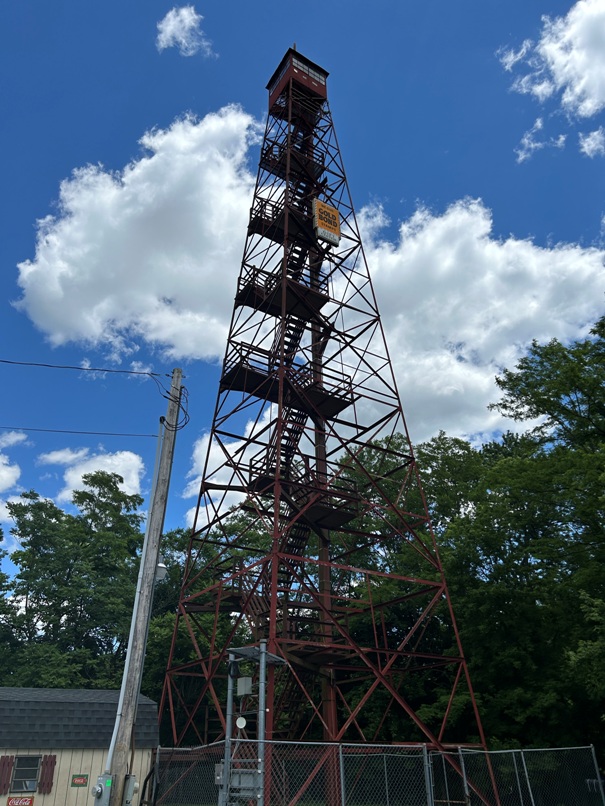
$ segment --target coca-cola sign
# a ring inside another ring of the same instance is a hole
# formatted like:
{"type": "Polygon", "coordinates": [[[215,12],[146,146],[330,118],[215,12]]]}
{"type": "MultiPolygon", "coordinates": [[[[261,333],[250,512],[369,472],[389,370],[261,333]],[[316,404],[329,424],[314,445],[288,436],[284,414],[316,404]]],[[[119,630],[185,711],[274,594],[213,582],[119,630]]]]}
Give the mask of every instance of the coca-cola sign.
{"type": "Polygon", "coordinates": [[[7,806],[33,806],[34,800],[34,796],[12,796],[7,799],[7,806]]]}

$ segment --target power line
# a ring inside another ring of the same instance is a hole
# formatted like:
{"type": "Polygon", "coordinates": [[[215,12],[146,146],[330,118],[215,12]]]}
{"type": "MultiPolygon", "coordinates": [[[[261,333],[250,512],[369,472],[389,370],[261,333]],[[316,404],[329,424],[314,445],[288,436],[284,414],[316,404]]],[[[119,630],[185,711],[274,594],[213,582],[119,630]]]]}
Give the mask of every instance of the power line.
{"type": "Polygon", "coordinates": [[[157,438],[158,434],[127,433],[109,432],[87,431],[64,429],[54,429],[27,427],[5,426],[0,425],[0,430],[39,432],[54,433],[85,435],[106,436],[127,437],[157,438]]]}
{"type": "MultiPolygon", "coordinates": [[[[159,379],[167,375],[146,371],[85,367],[70,365],[59,365],[37,362],[24,362],[0,358],[0,364],[79,371],[86,372],[138,375],[146,376],[152,379],[163,398],[170,399],[170,392],[159,379]]],[[[53,429],[26,427],[0,426],[1,430],[29,431],[36,432],[105,436],[132,437],[144,437],[157,438],[157,434],[144,434],[72,430],[68,429],[53,429]]],[[[181,386],[181,399],[178,406],[180,417],[178,422],[170,425],[164,424],[171,430],[180,430],[186,426],[190,419],[188,411],[188,392],[185,386],[181,386]]]]}
{"type": "Polygon", "coordinates": [[[0,359],[0,363],[12,365],[60,369],[95,372],[120,374],[143,375],[155,378],[158,377],[163,377],[162,373],[155,373],[147,371],[142,371],[119,369],[102,368],[86,367],[70,365],[59,365],[36,362],[24,362],[5,359],[0,359]]]}

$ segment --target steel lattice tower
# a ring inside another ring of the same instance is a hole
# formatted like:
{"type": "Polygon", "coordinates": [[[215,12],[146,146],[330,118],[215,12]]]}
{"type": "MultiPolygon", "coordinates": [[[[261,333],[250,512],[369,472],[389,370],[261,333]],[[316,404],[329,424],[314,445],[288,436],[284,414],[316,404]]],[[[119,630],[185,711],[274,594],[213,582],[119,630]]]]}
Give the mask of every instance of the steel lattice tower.
{"type": "MultiPolygon", "coordinates": [[[[436,748],[473,741],[486,746],[404,418],[327,99],[327,72],[290,48],[268,84],[269,110],[231,324],[161,706],[169,715],[174,745],[208,743],[225,737],[226,661],[230,647],[257,646],[265,638],[269,653],[287,662],[268,666],[266,739],[341,741],[420,741],[436,748]],[[451,734],[453,714],[465,736],[451,734]]],[[[254,739],[255,721],[247,728],[254,739]]]]}

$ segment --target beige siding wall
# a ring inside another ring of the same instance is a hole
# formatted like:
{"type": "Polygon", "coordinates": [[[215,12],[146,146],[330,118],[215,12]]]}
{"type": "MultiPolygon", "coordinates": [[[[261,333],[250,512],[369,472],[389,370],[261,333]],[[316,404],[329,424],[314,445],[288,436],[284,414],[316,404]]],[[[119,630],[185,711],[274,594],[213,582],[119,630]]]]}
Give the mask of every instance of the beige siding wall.
{"type": "MultiPolygon", "coordinates": [[[[62,749],[45,748],[21,750],[12,748],[0,749],[0,755],[41,756],[48,754],[56,755],[56,766],[54,771],[52,791],[44,795],[37,793],[11,793],[0,798],[0,806],[5,806],[9,797],[34,795],[34,806],[93,806],[93,799],[90,794],[90,789],[104,769],[107,755],[107,749],[91,750],[62,749]],[[88,785],[84,787],[71,787],[71,779],[73,775],[88,775],[88,785]]],[[[144,780],[150,770],[152,750],[140,750],[135,752],[132,774],[134,773],[141,789],[144,780]]],[[[133,806],[138,806],[138,793],[133,800],[133,806]]]]}

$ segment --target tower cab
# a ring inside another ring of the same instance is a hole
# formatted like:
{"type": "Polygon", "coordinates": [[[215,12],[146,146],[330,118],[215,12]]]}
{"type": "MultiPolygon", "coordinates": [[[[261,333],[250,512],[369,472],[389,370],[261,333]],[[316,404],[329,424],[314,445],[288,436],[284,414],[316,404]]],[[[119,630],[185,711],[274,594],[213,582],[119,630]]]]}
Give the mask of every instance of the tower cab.
{"type": "Polygon", "coordinates": [[[289,48],[267,85],[269,93],[269,107],[270,109],[285,87],[291,79],[311,94],[322,99],[327,97],[326,81],[329,73],[312,61],[297,52],[295,48],[289,48]]]}

